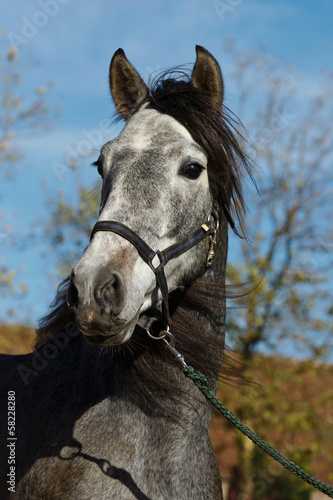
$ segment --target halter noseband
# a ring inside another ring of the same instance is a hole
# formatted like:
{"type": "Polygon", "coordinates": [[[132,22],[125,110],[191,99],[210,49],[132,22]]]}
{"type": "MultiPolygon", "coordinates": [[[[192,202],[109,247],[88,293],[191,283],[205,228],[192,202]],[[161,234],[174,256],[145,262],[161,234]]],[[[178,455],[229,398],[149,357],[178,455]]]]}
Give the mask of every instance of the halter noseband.
{"type": "Polygon", "coordinates": [[[184,239],[178,243],[173,244],[161,251],[159,250],[155,251],[144,242],[136,233],[126,226],[118,222],[112,221],[100,221],[96,223],[92,230],[90,242],[96,232],[101,231],[111,231],[121,236],[130,242],[137,250],[140,256],[152,270],[155,273],[157,285],[161,291],[163,301],[162,306],[162,318],[166,327],[171,325],[171,316],[169,311],[168,294],[168,288],[164,270],[164,266],[171,260],[181,255],[203,240],[210,235],[211,237],[211,242],[206,262],[206,267],[211,266],[214,255],[214,250],[219,220],[219,205],[214,201],[214,208],[206,223],[201,226],[190,238],[184,239]]]}

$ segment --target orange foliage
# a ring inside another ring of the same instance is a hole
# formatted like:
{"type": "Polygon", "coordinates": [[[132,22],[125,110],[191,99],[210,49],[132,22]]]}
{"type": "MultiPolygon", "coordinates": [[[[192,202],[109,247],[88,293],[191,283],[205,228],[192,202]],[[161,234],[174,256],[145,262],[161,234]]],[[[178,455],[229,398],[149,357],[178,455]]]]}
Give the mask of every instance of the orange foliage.
{"type": "Polygon", "coordinates": [[[0,324],[0,352],[7,354],[26,354],[33,351],[32,346],[34,342],[35,338],[35,333],[34,329],[19,325],[8,325],[0,324]]]}

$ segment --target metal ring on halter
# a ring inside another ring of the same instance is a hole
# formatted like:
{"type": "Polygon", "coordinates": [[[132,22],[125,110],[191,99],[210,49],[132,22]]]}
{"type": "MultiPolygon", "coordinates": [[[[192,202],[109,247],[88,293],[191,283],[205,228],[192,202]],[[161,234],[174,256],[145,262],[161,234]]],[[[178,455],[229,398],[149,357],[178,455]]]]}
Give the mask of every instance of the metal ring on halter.
{"type": "Polygon", "coordinates": [[[159,333],[158,337],[155,336],[150,333],[149,329],[146,328],[146,333],[147,331],[148,336],[154,340],[162,340],[166,338],[167,335],[170,339],[170,336],[175,340],[173,335],[169,332],[169,326],[167,326],[166,330],[163,330],[159,333]]]}
{"type": "Polygon", "coordinates": [[[169,330],[169,325],[166,330],[163,330],[159,333],[158,337],[153,336],[148,330],[146,330],[149,337],[155,340],[164,340],[164,341],[170,348],[174,349],[175,347],[176,340],[174,336],[169,330]]]}
{"type": "Polygon", "coordinates": [[[210,213],[209,218],[208,216],[208,221],[209,223],[212,219],[212,217],[215,221],[216,225],[214,229],[215,234],[216,234],[219,228],[219,210],[220,210],[218,206],[217,202],[214,202],[214,208],[215,208],[214,212],[210,213]]]}
{"type": "Polygon", "coordinates": [[[169,330],[169,325],[166,330],[162,330],[157,337],[151,334],[149,330],[147,328],[146,331],[148,335],[148,336],[154,340],[163,340],[172,348],[176,347],[175,346],[176,340],[174,336],[169,330]]]}

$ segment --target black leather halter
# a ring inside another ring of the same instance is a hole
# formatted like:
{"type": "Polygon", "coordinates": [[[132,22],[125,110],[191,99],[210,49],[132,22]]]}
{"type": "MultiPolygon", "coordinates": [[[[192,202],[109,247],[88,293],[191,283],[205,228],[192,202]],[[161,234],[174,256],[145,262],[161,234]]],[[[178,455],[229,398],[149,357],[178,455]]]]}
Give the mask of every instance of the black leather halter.
{"type": "Polygon", "coordinates": [[[171,316],[169,311],[168,294],[168,288],[164,270],[164,266],[171,260],[181,255],[194,246],[203,240],[208,236],[211,236],[211,242],[205,267],[209,267],[212,263],[216,241],[216,235],[218,227],[219,215],[219,209],[218,204],[214,201],[214,208],[206,223],[201,226],[191,237],[174,244],[161,251],[159,250],[155,251],[148,246],[136,233],[126,226],[118,222],[112,221],[100,221],[96,223],[92,230],[90,242],[96,232],[101,231],[111,231],[121,236],[130,242],[137,250],[140,256],[152,270],[155,273],[157,285],[161,291],[163,300],[162,307],[162,318],[166,327],[171,325],[171,316]]]}

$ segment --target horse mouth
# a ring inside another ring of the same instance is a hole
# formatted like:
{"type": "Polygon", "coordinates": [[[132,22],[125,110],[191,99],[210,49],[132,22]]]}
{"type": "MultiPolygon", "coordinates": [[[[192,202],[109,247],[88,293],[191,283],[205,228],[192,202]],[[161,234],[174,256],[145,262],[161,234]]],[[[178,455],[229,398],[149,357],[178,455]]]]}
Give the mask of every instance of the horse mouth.
{"type": "Polygon", "coordinates": [[[119,328],[109,332],[110,328],[105,328],[105,329],[101,326],[93,329],[84,327],[85,325],[80,326],[80,330],[83,335],[84,339],[90,344],[100,346],[108,346],[110,347],[120,345],[129,340],[133,332],[139,317],[138,313],[131,321],[121,328],[119,328]]]}

